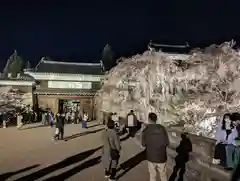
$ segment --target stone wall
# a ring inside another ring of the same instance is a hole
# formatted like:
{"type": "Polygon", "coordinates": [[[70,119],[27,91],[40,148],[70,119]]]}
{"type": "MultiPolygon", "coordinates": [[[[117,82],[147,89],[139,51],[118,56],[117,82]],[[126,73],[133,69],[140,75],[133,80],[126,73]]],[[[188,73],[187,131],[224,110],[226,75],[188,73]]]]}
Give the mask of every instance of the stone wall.
{"type": "MultiPolygon", "coordinates": [[[[212,160],[214,151],[215,144],[215,140],[204,137],[191,134],[188,135],[192,143],[192,146],[193,150],[190,155],[190,159],[188,163],[187,161],[185,176],[184,174],[185,180],[183,181],[226,181],[230,179],[231,172],[225,171],[222,167],[212,164],[212,160]]],[[[181,135],[182,133],[181,128],[175,127],[169,128],[171,127],[167,128],[168,134],[169,135],[170,145],[168,149],[168,162],[167,166],[170,171],[170,175],[175,164],[175,162],[174,158],[175,158],[177,154],[175,150],[175,149],[179,144],[181,139],[181,135]]],[[[109,114],[104,112],[101,118],[101,119],[106,121],[109,114]]],[[[137,137],[141,142],[141,133],[139,133],[137,137]]],[[[122,121],[125,118],[121,118],[122,121]]]]}

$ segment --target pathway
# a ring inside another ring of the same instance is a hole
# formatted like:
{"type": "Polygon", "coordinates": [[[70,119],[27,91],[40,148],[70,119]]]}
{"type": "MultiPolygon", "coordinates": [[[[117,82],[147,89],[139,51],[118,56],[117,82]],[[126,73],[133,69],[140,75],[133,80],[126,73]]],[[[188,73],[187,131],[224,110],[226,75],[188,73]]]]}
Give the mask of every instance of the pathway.
{"type": "MultiPolygon", "coordinates": [[[[56,142],[52,141],[52,136],[54,132],[54,128],[45,127],[41,127],[37,124],[29,125],[21,130],[20,131],[13,127],[5,129],[0,129],[0,135],[1,139],[0,146],[0,156],[1,154],[0,165],[1,170],[0,180],[19,181],[34,180],[41,181],[63,180],[76,181],[80,180],[95,181],[105,181],[102,166],[100,162],[101,150],[101,135],[103,126],[99,125],[96,125],[96,122],[89,123],[90,129],[84,130],[78,125],[67,125],[65,128],[65,137],[67,137],[66,141],[62,141],[56,142]],[[25,170],[19,170],[25,168],[25,170]]],[[[119,177],[119,181],[130,181],[135,180],[148,181],[148,174],[146,161],[141,162],[142,158],[141,149],[135,142],[133,139],[122,141],[122,149],[120,164],[122,166],[118,173],[119,177]]]]}

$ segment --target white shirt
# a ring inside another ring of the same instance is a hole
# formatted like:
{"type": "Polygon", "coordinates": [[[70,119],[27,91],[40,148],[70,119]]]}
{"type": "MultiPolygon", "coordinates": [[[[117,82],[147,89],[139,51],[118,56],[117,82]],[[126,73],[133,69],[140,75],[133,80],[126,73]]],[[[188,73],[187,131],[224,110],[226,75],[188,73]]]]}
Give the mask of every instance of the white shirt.
{"type": "Polygon", "coordinates": [[[134,125],[134,116],[132,115],[128,115],[128,126],[133,127],[134,125]]]}
{"type": "Polygon", "coordinates": [[[83,120],[87,121],[88,119],[88,115],[84,114],[83,119],[83,120]]]}

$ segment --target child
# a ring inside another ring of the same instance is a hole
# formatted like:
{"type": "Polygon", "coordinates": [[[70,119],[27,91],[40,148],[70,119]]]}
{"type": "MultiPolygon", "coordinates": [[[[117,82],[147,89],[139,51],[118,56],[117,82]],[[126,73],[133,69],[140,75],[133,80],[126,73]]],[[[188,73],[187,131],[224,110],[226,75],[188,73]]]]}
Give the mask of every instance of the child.
{"type": "Polygon", "coordinates": [[[179,145],[176,149],[176,151],[178,154],[175,158],[175,167],[174,167],[172,175],[170,177],[169,181],[174,181],[177,176],[178,171],[180,170],[178,181],[183,181],[183,177],[185,172],[186,163],[188,162],[189,158],[189,154],[192,150],[192,144],[190,140],[187,136],[187,133],[183,133],[181,136],[182,139],[181,140],[179,145]]]}

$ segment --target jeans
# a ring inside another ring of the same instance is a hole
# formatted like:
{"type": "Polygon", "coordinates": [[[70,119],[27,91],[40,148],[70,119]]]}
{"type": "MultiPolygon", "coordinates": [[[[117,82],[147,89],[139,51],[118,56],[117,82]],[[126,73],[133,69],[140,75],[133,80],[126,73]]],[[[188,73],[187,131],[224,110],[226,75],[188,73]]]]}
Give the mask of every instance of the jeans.
{"type": "Polygon", "coordinates": [[[220,160],[220,164],[223,166],[227,165],[226,164],[226,144],[218,143],[215,147],[214,155],[214,159],[220,160]]]}
{"type": "Polygon", "coordinates": [[[85,120],[82,120],[82,128],[87,128],[87,124],[85,120]]]}
{"type": "Polygon", "coordinates": [[[130,127],[128,128],[129,132],[129,136],[131,137],[134,137],[136,132],[135,131],[135,127],[130,127]]]}
{"type": "Polygon", "coordinates": [[[226,145],[226,167],[230,168],[234,168],[234,156],[235,148],[237,147],[233,146],[235,145],[230,144],[226,145]]]}
{"type": "Polygon", "coordinates": [[[64,134],[64,127],[60,127],[59,130],[59,135],[61,140],[63,140],[64,134]]]}
{"type": "Polygon", "coordinates": [[[235,169],[238,165],[240,160],[240,147],[236,147],[235,149],[234,158],[234,167],[235,169]]]}

